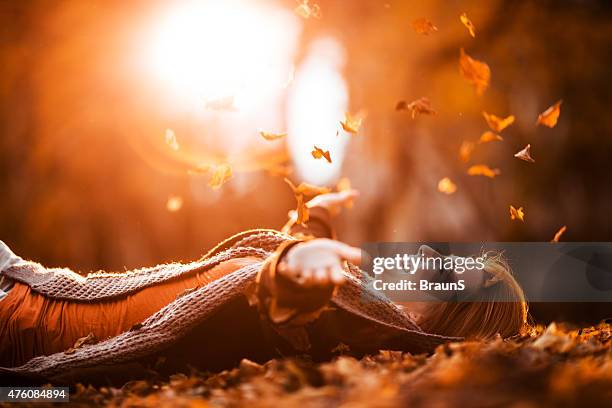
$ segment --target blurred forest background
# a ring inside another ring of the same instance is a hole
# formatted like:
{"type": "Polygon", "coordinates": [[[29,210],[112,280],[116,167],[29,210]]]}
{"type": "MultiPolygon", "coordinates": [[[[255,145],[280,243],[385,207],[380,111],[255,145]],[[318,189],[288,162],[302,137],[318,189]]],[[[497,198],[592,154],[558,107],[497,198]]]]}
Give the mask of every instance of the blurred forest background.
{"type": "MultiPolygon", "coordinates": [[[[612,4],[604,0],[528,1],[446,1],[319,0],[322,18],[303,19],[294,15],[295,0],[253,2],[289,12],[296,40],[290,57],[298,70],[317,38],[331,38],[343,49],[341,74],[347,86],[349,111],[368,111],[359,135],[328,135],[348,140],[340,172],[326,182],[333,187],[339,176],[346,176],[361,194],[354,207],[337,218],[339,238],[355,245],[370,241],[549,241],[561,226],[568,225],[562,241],[610,241],[612,197],[612,120],[610,115],[612,50],[612,4]],[[475,140],[487,129],[482,110],[502,116],[514,114],[518,120],[503,133],[505,141],[477,147],[473,160],[502,170],[496,179],[468,176],[457,152],[463,140],[475,140]],[[480,97],[459,74],[458,60],[461,47],[473,57],[488,63],[492,72],[490,88],[480,97]],[[414,118],[393,108],[399,100],[411,101],[426,95],[438,114],[414,118]],[[552,129],[534,125],[539,113],[562,98],[560,122],[552,129]],[[439,30],[427,36],[415,34],[410,22],[422,16],[432,20],[439,30]],[[440,194],[436,183],[448,176],[459,186],[455,195],[440,194]],[[475,38],[471,38],[457,16],[466,11],[478,30],[475,38]],[[532,144],[533,165],[511,157],[528,143],[532,144]],[[509,220],[509,204],[526,208],[525,223],[509,220]]],[[[46,1],[1,1],[0,7],[0,237],[18,254],[49,266],[67,266],[80,271],[121,270],[171,261],[196,259],[215,243],[237,232],[252,228],[280,228],[296,201],[281,177],[269,174],[260,157],[290,158],[283,141],[266,143],[257,135],[258,119],[234,128],[242,112],[214,112],[194,119],[192,111],[170,103],[161,86],[142,72],[139,62],[150,21],[177,2],[150,1],[110,2],[100,0],[46,1]],[[231,142],[250,165],[236,167],[234,177],[217,191],[208,187],[206,178],[186,172],[185,157],[164,150],[164,131],[173,128],[181,146],[194,146],[189,164],[208,148],[218,151],[231,142]],[[178,211],[167,210],[168,197],[181,197],[182,205],[178,211]]],[[[595,321],[609,313],[609,305],[533,305],[535,318],[595,321]]],[[[289,126],[282,94],[272,121],[278,132],[289,126]]],[[[301,182],[299,171],[289,177],[301,182]]]]}

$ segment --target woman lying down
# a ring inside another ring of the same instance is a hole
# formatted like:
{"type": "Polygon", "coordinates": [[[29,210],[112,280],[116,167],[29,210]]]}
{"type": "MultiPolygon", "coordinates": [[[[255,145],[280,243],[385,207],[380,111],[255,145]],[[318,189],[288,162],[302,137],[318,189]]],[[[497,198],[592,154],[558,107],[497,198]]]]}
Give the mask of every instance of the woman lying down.
{"type": "Polygon", "coordinates": [[[171,373],[193,367],[203,370],[217,370],[235,365],[243,358],[260,361],[284,355],[307,353],[316,359],[328,358],[339,344],[347,345],[352,354],[375,352],[381,348],[427,353],[440,344],[461,338],[515,335],[527,322],[527,308],[522,291],[502,262],[489,257],[484,270],[466,280],[469,289],[487,302],[437,302],[396,304],[367,285],[371,278],[356,267],[360,260],[360,250],[336,241],[328,219],[356,191],[320,195],[308,203],[311,216],[307,228],[290,220],[282,232],[271,230],[253,230],[238,234],[219,244],[198,261],[186,264],[168,264],[121,273],[96,272],[83,277],[67,269],[47,268],[16,256],[0,240],[0,379],[71,381],[120,382],[135,378],[154,366],[158,372],[171,373]],[[515,301],[495,302],[501,298],[515,301]]]}

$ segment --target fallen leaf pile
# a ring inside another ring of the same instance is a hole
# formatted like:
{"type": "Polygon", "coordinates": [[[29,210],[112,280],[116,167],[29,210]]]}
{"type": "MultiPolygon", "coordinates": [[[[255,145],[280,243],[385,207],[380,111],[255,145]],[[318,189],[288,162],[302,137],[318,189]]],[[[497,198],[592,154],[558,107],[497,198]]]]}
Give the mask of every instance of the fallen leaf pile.
{"type": "Polygon", "coordinates": [[[358,358],[350,356],[350,347],[338,347],[338,356],[330,362],[315,363],[306,358],[275,359],[262,364],[243,359],[236,368],[213,374],[206,374],[194,370],[190,375],[176,374],[166,378],[152,375],[151,379],[131,381],[120,388],[77,385],[70,397],[73,404],[121,407],[135,406],[144,407],[175,406],[179,407],[244,406],[254,407],[283,406],[326,407],[330,406],[363,407],[371,406],[384,407],[405,406],[426,407],[466,406],[562,407],[577,406],[594,407],[607,406],[612,399],[612,326],[607,323],[581,329],[573,329],[554,323],[546,327],[537,326],[529,333],[511,340],[468,341],[452,343],[438,347],[432,355],[383,350],[376,354],[358,358]]]}

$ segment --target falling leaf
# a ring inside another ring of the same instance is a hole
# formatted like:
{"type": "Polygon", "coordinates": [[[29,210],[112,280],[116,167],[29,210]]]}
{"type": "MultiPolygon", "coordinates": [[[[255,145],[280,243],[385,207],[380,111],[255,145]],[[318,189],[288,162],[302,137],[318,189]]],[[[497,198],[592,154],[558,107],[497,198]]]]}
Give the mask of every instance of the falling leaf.
{"type": "Polygon", "coordinates": [[[527,144],[525,148],[515,154],[514,157],[525,161],[528,162],[534,163],[535,161],[531,156],[530,151],[531,145],[527,144]]]}
{"type": "Polygon", "coordinates": [[[457,189],[457,187],[455,183],[453,183],[451,179],[447,177],[441,179],[438,183],[438,191],[449,195],[455,193],[457,189]]]}
{"type": "Polygon", "coordinates": [[[287,133],[274,133],[262,131],[259,131],[259,133],[265,140],[270,141],[278,140],[287,136],[287,133]]]}
{"type": "Polygon", "coordinates": [[[320,148],[316,146],[314,146],[314,148],[311,153],[314,158],[317,159],[325,158],[325,160],[329,163],[333,163],[332,162],[329,150],[325,151],[320,148]]]}
{"type": "Polygon", "coordinates": [[[436,111],[432,108],[431,103],[429,99],[425,97],[422,97],[410,103],[403,101],[398,102],[395,109],[399,111],[402,110],[407,110],[411,111],[411,115],[414,120],[417,113],[420,114],[436,115],[436,111]]]}
{"type": "Polygon", "coordinates": [[[481,143],[486,143],[494,141],[503,141],[503,138],[499,135],[495,133],[490,131],[485,131],[481,136],[478,143],[483,144],[481,143]]]}
{"type": "Polygon", "coordinates": [[[483,115],[488,125],[492,130],[496,132],[500,132],[509,126],[515,121],[515,117],[512,115],[510,115],[505,118],[501,118],[493,114],[489,114],[483,111],[483,115]]]}
{"type": "Polygon", "coordinates": [[[491,74],[489,66],[485,63],[474,59],[465,53],[464,49],[461,47],[460,54],[460,58],[459,62],[460,68],[460,72],[464,79],[472,84],[476,91],[477,95],[482,95],[489,85],[491,74]]]}
{"type": "Polygon", "coordinates": [[[237,110],[234,104],[234,96],[229,96],[220,98],[208,100],[205,101],[205,108],[207,109],[214,110],[233,111],[237,110]]]}
{"type": "Polygon", "coordinates": [[[468,162],[475,147],[475,143],[470,141],[463,141],[459,149],[459,154],[460,160],[464,162],[468,162]]]}
{"type": "Polygon", "coordinates": [[[301,0],[301,3],[293,10],[297,15],[305,19],[314,18],[318,19],[322,17],[321,11],[319,5],[315,3],[309,5],[309,0],[301,0]]]}
{"type": "Polygon", "coordinates": [[[510,216],[511,220],[515,220],[517,219],[523,222],[524,222],[524,218],[525,214],[522,206],[517,209],[514,206],[510,205],[510,216]]]}
{"type": "Polygon", "coordinates": [[[566,231],[567,227],[564,225],[556,232],[551,242],[555,243],[559,241],[561,237],[564,233],[566,231]]]}
{"type": "Polygon", "coordinates": [[[464,13],[460,16],[460,20],[463,24],[468,30],[471,36],[474,37],[476,36],[476,30],[474,25],[470,19],[468,18],[466,13],[464,13]]]}
{"type": "Polygon", "coordinates": [[[303,182],[296,187],[289,179],[285,178],[285,182],[289,184],[295,194],[302,194],[308,196],[316,196],[316,195],[329,193],[331,190],[326,187],[321,187],[311,184],[303,182]]]}
{"type": "Polygon", "coordinates": [[[297,216],[296,223],[301,225],[305,225],[309,218],[309,211],[304,200],[304,195],[302,194],[297,194],[295,195],[297,206],[297,216]]]}
{"type": "Polygon", "coordinates": [[[353,116],[348,112],[346,112],[344,121],[340,122],[342,127],[345,131],[350,133],[357,134],[362,123],[363,118],[358,115],[353,116]]]}
{"type": "Polygon", "coordinates": [[[214,190],[218,189],[225,183],[231,179],[233,175],[233,171],[231,166],[226,163],[212,166],[211,167],[212,174],[208,184],[214,190]]]}
{"type": "Polygon", "coordinates": [[[556,126],[558,119],[560,115],[560,107],[562,103],[562,100],[560,100],[552,106],[547,109],[542,113],[538,117],[537,124],[539,124],[552,128],[556,126]]]}
{"type": "Polygon", "coordinates": [[[170,197],[169,195],[166,205],[166,209],[170,212],[175,212],[179,211],[182,207],[183,205],[183,201],[182,197],[178,196],[171,195],[170,197]]]}
{"type": "Polygon", "coordinates": [[[176,135],[174,131],[171,129],[166,129],[165,134],[165,142],[172,150],[177,151],[179,150],[179,145],[176,139],[176,135]]]}
{"type": "Polygon", "coordinates": [[[419,18],[412,21],[412,26],[416,33],[422,35],[428,35],[433,32],[438,31],[438,28],[429,20],[425,18],[419,18]]]}
{"type": "Polygon", "coordinates": [[[473,165],[468,169],[467,174],[473,176],[483,176],[491,178],[498,176],[502,172],[498,169],[492,169],[488,166],[483,164],[473,165]]]}

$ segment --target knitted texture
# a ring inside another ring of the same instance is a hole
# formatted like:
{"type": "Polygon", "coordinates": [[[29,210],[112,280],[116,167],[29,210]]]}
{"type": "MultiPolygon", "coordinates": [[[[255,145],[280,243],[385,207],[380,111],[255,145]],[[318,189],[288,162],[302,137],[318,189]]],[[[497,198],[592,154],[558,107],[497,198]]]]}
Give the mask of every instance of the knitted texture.
{"type": "MultiPolygon", "coordinates": [[[[241,296],[254,287],[259,269],[281,243],[295,238],[279,232],[268,230],[254,230],[237,235],[221,243],[200,260],[186,265],[172,264],[141,269],[119,274],[99,273],[91,274],[84,278],[66,269],[54,269],[46,270],[38,264],[26,263],[11,267],[6,275],[31,286],[33,291],[57,299],[67,299],[87,302],[127,295],[142,288],[185,274],[207,269],[234,257],[252,256],[260,260],[179,297],[132,329],[116,336],[92,345],[85,345],[68,354],[63,352],[33,358],[22,366],[11,368],[0,368],[0,372],[49,377],[73,369],[123,363],[161,351],[184,336],[225,305],[241,296]]],[[[351,265],[346,273],[347,281],[337,292],[331,302],[337,306],[361,317],[393,329],[402,335],[408,343],[424,349],[431,349],[439,344],[456,339],[424,333],[396,306],[383,295],[368,289],[368,277],[356,267],[351,265]]]]}

